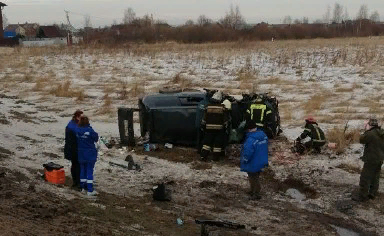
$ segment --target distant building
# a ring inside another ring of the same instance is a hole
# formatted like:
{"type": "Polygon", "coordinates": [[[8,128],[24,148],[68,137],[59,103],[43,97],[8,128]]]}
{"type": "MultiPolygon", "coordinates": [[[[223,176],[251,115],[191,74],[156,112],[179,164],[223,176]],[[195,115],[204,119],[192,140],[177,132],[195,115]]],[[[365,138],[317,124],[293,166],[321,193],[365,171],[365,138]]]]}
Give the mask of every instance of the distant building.
{"type": "Polygon", "coordinates": [[[14,31],[9,31],[5,30],[4,33],[4,38],[13,38],[17,36],[16,32],[14,31]]]}
{"type": "Polygon", "coordinates": [[[9,24],[5,29],[4,31],[13,32],[17,33],[15,34],[18,35],[24,36],[26,35],[26,31],[21,25],[17,24],[9,24]]]}
{"type": "Polygon", "coordinates": [[[62,38],[67,36],[59,29],[59,27],[52,25],[54,26],[41,26],[38,28],[37,35],[38,38],[62,38]]]}

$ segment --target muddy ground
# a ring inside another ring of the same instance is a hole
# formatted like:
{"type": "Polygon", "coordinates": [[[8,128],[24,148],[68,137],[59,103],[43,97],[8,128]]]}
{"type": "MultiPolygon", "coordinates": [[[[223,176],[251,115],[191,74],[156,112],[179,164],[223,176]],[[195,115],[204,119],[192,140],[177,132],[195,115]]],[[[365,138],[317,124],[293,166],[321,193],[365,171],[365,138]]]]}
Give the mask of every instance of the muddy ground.
{"type": "MultiPolygon", "coordinates": [[[[270,142],[270,166],[262,175],[263,198],[259,201],[249,201],[247,193],[248,189],[247,177],[238,169],[238,146],[231,147],[228,160],[209,163],[198,162],[198,155],[193,149],[177,147],[150,152],[143,152],[141,147],[130,148],[126,151],[116,148],[103,151],[96,166],[95,175],[95,187],[100,194],[96,199],[91,199],[70,188],[71,182],[69,176],[64,186],[55,186],[46,182],[41,178],[42,164],[51,161],[64,165],[68,176],[69,162],[63,159],[63,149],[64,128],[69,119],[70,111],[63,110],[59,111],[50,108],[33,100],[20,102],[20,98],[2,95],[1,113],[0,172],[0,232],[7,235],[200,235],[200,226],[195,224],[195,219],[219,219],[244,224],[246,229],[236,231],[211,228],[211,235],[338,235],[333,225],[351,230],[362,235],[383,235],[383,193],[376,199],[363,204],[357,204],[350,201],[350,196],[357,186],[359,174],[359,165],[350,167],[351,159],[361,154],[361,146],[351,147],[344,155],[336,156],[328,150],[324,150],[323,154],[298,157],[289,152],[290,141],[283,136],[270,142]],[[160,182],[166,182],[172,191],[172,202],[153,202],[151,188],[160,182]],[[142,168],[142,171],[127,170],[119,167],[110,166],[109,161],[123,163],[129,153],[142,168]],[[287,194],[292,189],[298,190],[305,198],[300,200],[287,194]],[[180,226],[175,222],[179,217],[185,223],[180,226]]],[[[93,127],[102,135],[116,137],[117,124],[94,122],[93,127]]]]}

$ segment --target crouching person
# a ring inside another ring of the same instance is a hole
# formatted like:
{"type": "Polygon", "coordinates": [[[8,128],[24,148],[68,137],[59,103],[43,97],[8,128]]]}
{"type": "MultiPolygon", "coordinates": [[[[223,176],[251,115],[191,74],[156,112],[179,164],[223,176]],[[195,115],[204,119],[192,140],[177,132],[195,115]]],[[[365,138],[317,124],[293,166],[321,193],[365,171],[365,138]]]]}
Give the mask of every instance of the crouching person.
{"type": "Polygon", "coordinates": [[[260,190],[261,191],[260,181],[259,180],[260,174],[264,168],[268,166],[268,138],[266,134],[262,130],[252,127],[251,127],[246,136],[246,140],[243,146],[243,149],[241,153],[241,171],[245,172],[248,174],[251,190],[251,200],[261,200],[260,190]]]}
{"type": "Polygon", "coordinates": [[[95,144],[99,138],[98,133],[96,133],[90,125],[88,117],[82,116],[80,120],[78,128],[76,129],[76,133],[78,145],[78,158],[80,166],[80,180],[82,191],[88,191],[87,194],[89,196],[93,196],[97,194],[93,188],[93,174],[95,165],[97,158],[97,152],[95,144]]]}

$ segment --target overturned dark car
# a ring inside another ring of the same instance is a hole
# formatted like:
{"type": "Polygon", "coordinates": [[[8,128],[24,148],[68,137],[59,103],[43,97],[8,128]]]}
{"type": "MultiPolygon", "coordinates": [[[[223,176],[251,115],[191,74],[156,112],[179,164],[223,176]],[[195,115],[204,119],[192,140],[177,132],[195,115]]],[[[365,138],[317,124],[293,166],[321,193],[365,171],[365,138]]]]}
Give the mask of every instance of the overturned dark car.
{"type": "MultiPolygon", "coordinates": [[[[119,108],[118,112],[119,128],[121,144],[124,145],[134,146],[135,142],[133,128],[133,112],[139,112],[140,128],[141,137],[147,137],[150,143],[169,143],[186,146],[196,146],[198,141],[197,139],[198,129],[196,125],[196,116],[198,104],[205,99],[208,94],[213,92],[210,89],[205,92],[200,91],[168,92],[161,92],[143,97],[139,101],[139,109],[123,108],[119,108]]],[[[280,125],[280,118],[277,99],[266,94],[243,94],[241,99],[237,99],[231,96],[225,96],[231,103],[231,130],[236,130],[245,119],[246,109],[253,99],[257,98],[262,98],[264,102],[272,111],[274,121],[269,124],[266,132],[269,138],[274,138],[281,132],[280,125]]],[[[243,140],[238,140],[235,142],[240,142],[243,140]]]]}

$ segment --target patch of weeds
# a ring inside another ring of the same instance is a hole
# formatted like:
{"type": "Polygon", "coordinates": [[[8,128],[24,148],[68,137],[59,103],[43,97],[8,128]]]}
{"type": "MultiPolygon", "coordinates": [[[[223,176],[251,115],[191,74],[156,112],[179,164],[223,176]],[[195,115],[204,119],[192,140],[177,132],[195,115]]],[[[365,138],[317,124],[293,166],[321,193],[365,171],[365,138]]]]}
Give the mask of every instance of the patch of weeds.
{"type": "Polygon", "coordinates": [[[349,173],[354,174],[359,174],[361,172],[361,168],[358,166],[345,163],[342,163],[338,165],[335,167],[343,170],[349,173]]]}
{"type": "Polygon", "coordinates": [[[3,98],[8,99],[18,99],[18,97],[16,96],[9,96],[4,94],[0,94],[0,98],[5,99],[3,98]]]}
{"type": "Polygon", "coordinates": [[[307,114],[311,113],[315,111],[318,111],[326,101],[329,97],[327,94],[318,94],[314,95],[308,100],[303,104],[303,107],[307,114]]]}
{"type": "Polygon", "coordinates": [[[203,162],[196,161],[192,163],[191,168],[191,169],[200,170],[205,170],[212,169],[212,164],[204,162],[203,162]]]}
{"type": "Polygon", "coordinates": [[[0,153],[8,155],[14,155],[14,152],[11,151],[5,148],[1,147],[0,148],[0,153]]]}
{"type": "Polygon", "coordinates": [[[15,119],[19,121],[22,121],[26,123],[40,124],[35,121],[36,119],[37,118],[27,115],[29,114],[19,112],[17,111],[11,110],[10,113],[11,114],[13,115],[9,118],[15,119]]]}
{"type": "Polygon", "coordinates": [[[58,122],[57,119],[50,117],[43,117],[39,118],[39,121],[45,123],[54,123],[58,122]]]}
{"type": "Polygon", "coordinates": [[[103,115],[112,113],[112,99],[108,93],[107,93],[103,96],[103,100],[104,102],[102,106],[96,113],[98,115],[103,115]]]}
{"type": "Polygon", "coordinates": [[[11,151],[2,147],[0,147],[0,160],[9,158],[12,154],[13,155],[15,154],[11,151]]]}
{"type": "Polygon", "coordinates": [[[85,96],[84,90],[82,89],[78,89],[71,87],[71,81],[68,80],[63,83],[58,85],[50,90],[50,94],[55,96],[58,97],[66,97],[71,98],[76,97],[78,101],[80,101],[84,100],[85,96]]]}
{"type": "Polygon", "coordinates": [[[11,124],[7,119],[5,115],[1,113],[0,114],[0,124],[7,125],[11,124]]]}
{"type": "Polygon", "coordinates": [[[39,134],[39,136],[44,137],[56,138],[55,137],[55,136],[51,134],[39,134]]]}
{"type": "Polygon", "coordinates": [[[53,108],[45,106],[37,106],[36,109],[40,110],[38,111],[50,112],[54,112],[56,113],[63,112],[63,110],[58,108],[53,108]]]}
{"type": "Polygon", "coordinates": [[[41,153],[45,156],[56,159],[60,159],[61,157],[58,155],[54,153],[46,152],[41,153]]]}
{"type": "Polygon", "coordinates": [[[347,129],[345,132],[344,128],[340,127],[334,127],[334,128],[328,131],[326,135],[329,142],[338,144],[337,145],[336,150],[335,150],[337,154],[342,154],[345,150],[350,144],[358,142],[360,135],[360,131],[357,129],[353,129],[349,131],[347,129]]]}
{"type": "Polygon", "coordinates": [[[21,138],[26,141],[30,142],[32,144],[42,143],[42,141],[39,141],[31,138],[27,136],[21,135],[15,135],[20,138],[21,138]]]}

